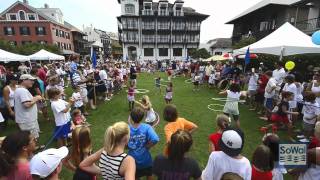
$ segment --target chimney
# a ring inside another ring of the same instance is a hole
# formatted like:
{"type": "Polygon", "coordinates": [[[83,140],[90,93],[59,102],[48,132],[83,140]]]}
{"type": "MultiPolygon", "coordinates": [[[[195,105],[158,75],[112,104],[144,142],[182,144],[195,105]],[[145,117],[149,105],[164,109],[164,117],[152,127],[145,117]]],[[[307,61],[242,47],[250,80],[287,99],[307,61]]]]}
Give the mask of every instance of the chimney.
{"type": "Polygon", "coordinates": [[[46,2],[44,5],[44,8],[48,9],[49,7],[49,6],[46,2]]]}
{"type": "Polygon", "coordinates": [[[28,0],[23,0],[24,5],[25,4],[28,4],[28,0]]]}

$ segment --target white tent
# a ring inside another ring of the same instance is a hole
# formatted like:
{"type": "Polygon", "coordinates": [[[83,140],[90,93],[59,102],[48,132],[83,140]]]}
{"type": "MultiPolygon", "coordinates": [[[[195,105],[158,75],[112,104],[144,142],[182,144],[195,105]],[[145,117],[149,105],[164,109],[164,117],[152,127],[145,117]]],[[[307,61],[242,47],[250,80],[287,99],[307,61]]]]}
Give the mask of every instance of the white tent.
{"type": "Polygon", "coordinates": [[[234,50],[233,55],[245,54],[249,46],[250,53],[255,53],[268,54],[277,55],[281,57],[283,56],[287,56],[299,54],[307,54],[320,53],[320,46],[313,44],[311,37],[305,34],[299,30],[289,23],[287,22],[272,33],[259,41],[247,46],[240,49],[234,50]]]}
{"type": "Polygon", "coordinates": [[[28,56],[20,55],[5,51],[0,49],[0,62],[4,62],[17,61],[23,62],[26,61],[30,61],[30,58],[28,56]]]}
{"type": "Polygon", "coordinates": [[[65,57],[60,55],[55,54],[47,51],[43,49],[29,56],[31,61],[34,61],[38,60],[42,61],[45,60],[43,61],[58,60],[65,60],[65,57]]]}

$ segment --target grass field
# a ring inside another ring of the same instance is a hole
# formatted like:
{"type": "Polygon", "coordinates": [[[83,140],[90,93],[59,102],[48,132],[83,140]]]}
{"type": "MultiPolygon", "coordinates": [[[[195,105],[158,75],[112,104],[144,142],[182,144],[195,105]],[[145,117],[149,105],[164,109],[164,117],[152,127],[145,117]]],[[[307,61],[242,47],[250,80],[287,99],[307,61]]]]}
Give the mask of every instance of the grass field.
{"type": "MultiPolygon", "coordinates": [[[[199,161],[201,168],[204,168],[207,162],[209,154],[208,149],[208,135],[216,131],[215,118],[217,113],[208,109],[206,105],[214,103],[223,104],[225,102],[215,102],[210,98],[215,97],[219,97],[217,94],[217,90],[210,89],[205,86],[201,87],[200,91],[194,92],[192,90],[194,85],[185,83],[186,78],[181,77],[173,79],[174,90],[173,103],[178,107],[179,116],[187,119],[197,124],[200,128],[193,135],[194,143],[190,155],[199,161]]],[[[93,144],[94,150],[101,148],[103,143],[105,130],[110,125],[118,121],[127,121],[129,113],[125,89],[118,95],[114,96],[112,100],[108,102],[99,102],[98,109],[90,112],[90,116],[87,118],[89,123],[91,123],[91,137],[93,144]]],[[[258,130],[266,123],[259,119],[255,112],[249,111],[247,105],[240,105],[240,112],[241,126],[245,134],[245,143],[243,151],[244,156],[251,160],[252,154],[257,145],[261,143],[262,133],[258,130]]],[[[160,137],[160,142],[151,150],[153,156],[162,153],[164,145],[165,139],[163,130],[165,123],[162,119],[162,111],[165,105],[164,97],[164,86],[161,94],[155,90],[154,79],[157,75],[145,74],[140,74],[138,78],[138,88],[147,89],[151,91],[148,94],[152,102],[154,110],[160,114],[161,119],[160,124],[156,127],[156,131],[160,137]]],[[[41,144],[46,144],[53,132],[55,126],[53,121],[49,122],[42,120],[42,115],[39,119],[40,127],[43,132],[40,136],[40,140],[41,144]]],[[[72,173],[68,170],[64,169],[61,175],[61,179],[72,180],[72,173]]],[[[12,123],[10,126],[5,132],[0,132],[0,136],[4,136],[10,132],[14,131],[15,127],[12,123]]],[[[138,100],[142,95],[138,94],[135,99],[138,100]]],[[[165,75],[161,74],[165,80],[165,75]]],[[[70,94],[70,89],[67,90],[70,94]]],[[[51,145],[54,146],[55,142],[51,145]]]]}

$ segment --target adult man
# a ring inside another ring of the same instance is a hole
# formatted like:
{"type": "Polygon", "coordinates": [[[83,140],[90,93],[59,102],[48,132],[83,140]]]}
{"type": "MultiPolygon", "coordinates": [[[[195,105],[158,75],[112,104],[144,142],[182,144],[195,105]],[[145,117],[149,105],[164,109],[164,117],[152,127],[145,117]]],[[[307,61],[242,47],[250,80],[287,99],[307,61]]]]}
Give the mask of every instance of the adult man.
{"type": "Polygon", "coordinates": [[[38,121],[37,107],[36,103],[41,100],[44,99],[39,95],[38,95],[34,97],[32,95],[28,90],[28,88],[32,88],[34,81],[37,79],[29,74],[24,74],[20,76],[20,87],[16,89],[14,97],[15,116],[15,120],[21,130],[25,130],[30,131],[32,135],[36,138],[39,138],[39,130],[40,132],[38,121]]]}
{"type": "Polygon", "coordinates": [[[242,177],[245,180],[251,180],[252,169],[251,168],[250,161],[245,157],[240,154],[242,150],[244,143],[244,135],[242,131],[238,129],[226,129],[223,133],[221,138],[219,142],[220,147],[222,151],[216,151],[212,152],[210,156],[207,164],[205,168],[202,173],[202,180],[220,180],[223,174],[229,172],[235,173],[242,177]]]}
{"type": "Polygon", "coordinates": [[[277,80],[277,85],[281,87],[283,83],[285,76],[286,78],[286,73],[280,62],[276,62],[275,65],[275,69],[272,74],[272,77],[275,78],[276,82],[277,80]]]}

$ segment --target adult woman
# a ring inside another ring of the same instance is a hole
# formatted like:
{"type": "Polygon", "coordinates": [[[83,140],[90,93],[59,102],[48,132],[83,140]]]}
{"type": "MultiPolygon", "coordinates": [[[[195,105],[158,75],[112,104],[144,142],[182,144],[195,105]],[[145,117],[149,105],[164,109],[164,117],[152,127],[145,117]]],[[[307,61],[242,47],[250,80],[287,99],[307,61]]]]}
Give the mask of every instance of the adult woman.
{"type": "Polygon", "coordinates": [[[315,92],[317,99],[316,97],[316,101],[319,105],[320,103],[320,71],[316,71],[314,74],[313,80],[308,88],[308,90],[311,90],[314,94],[315,92]]]}
{"type": "Polygon", "coordinates": [[[29,131],[20,131],[10,135],[5,138],[2,144],[0,154],[0,178],[5,177],[10,180],[12,179],[27,180],[32,180],[29,168],[29,160],[36,148],[36,143],[35,138],[31,135],[29,131]]]}
{"type": "Polygon", "coordinates": [[[124,152],[129,140],[130,136],[130,132],[128,124],[123,122],[118,122],[109,127],[106,131],[105,136],[105,142],[104,148],[93,154],[80,163],[79,167],[83,170],[87,172],[99,175],[101,174],[104,179],[115,179],[122,180],[120,179],[131,180],[135,180],[135,162],[133,158],[125,153],[124,152]],[[99,167],[93,164],[99,160],[99,167]]]}
{"type": "Polygon", "coordinates": [[[201,179],[201,171],[197,162],[193,158],[186,157],[186,153],[190,150],[193,142],[191,134],[188,132],[183,130],[179,130],[171,136],[171,140],[168,147],[168,157],[162,155],[158,155],[155,159],[153,165],[153,173],[160,179],[172,179],[169,177],[181,177],[178,179],[201,179]]]}
{"type": "MultiPolygon", "coordinates": [[[[9,83],[3,90],[3,97],[5,102],[6,108],[4,114],[4,118],[5,120],[10,119],[14,120],[14,94],[17,87],[17,84],[19,79],[17,74],[12,74],[7,76],[7,81],[9,81],[9,83]]],[[[5,125],[7,124],[7,120],[5,123],[6,123],[5,125]]]]}

